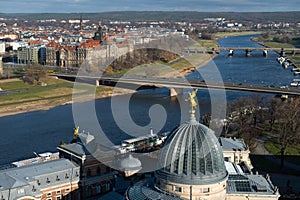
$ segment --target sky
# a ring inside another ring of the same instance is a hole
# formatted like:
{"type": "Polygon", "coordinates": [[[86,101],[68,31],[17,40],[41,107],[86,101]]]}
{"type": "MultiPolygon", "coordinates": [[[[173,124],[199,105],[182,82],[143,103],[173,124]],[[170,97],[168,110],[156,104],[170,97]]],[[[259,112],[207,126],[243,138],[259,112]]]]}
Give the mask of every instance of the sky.
{"type": "Polygon", "coordinates": [[[240,12],[262,12],[285,11],[300,11],[300,0],[0,0],[0,13],[73,13],[82,12],[86,13],[95,12],[122,11],[188,11],[211,12],[227,12],[231,11],[240,12]]]}

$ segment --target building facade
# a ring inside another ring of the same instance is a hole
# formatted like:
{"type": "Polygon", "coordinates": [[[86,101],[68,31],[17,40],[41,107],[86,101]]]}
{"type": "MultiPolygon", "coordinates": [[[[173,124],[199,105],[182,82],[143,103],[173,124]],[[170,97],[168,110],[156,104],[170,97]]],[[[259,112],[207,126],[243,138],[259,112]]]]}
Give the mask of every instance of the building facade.
{"type": "Polygon", "coordinates": [[[69,144],[63,144],[58,147],[60,157],[68,159],[76,163],[80,166],[80,178],[79,185],[80,199],[86,199],[101,195],[109,192],[113,190],[115,183],[115,176],[119,173],[108,167],[107,163],[102,163],[103,159],[108,162],[112,162],[113,160],[110,153],[106,152],[102,149],[105,147],[101,147],[97,144],[91,144],[95,146],[92,147],[93,151],[92,154],[87,150],[84,144],[83,140],[93,140],[93,136],[84,134],[79,134],[78,138],[69,144]],[[101,158],[101,162],[99,158],[97,160],[97,155],[101,158]]]}
{"type": "Polygon", "coordinates": [[[247,147],[242,139],[232,138],[224,138],[220,137],[219,140],[220,146],[221,146],[225,162],[226,161],[240,164],[242,163],[246,164],[248,168],[252,169],[253,167],[250,158],[250,151],[248,147],[247,147]]]}
{"type": "Polygon", "coordinates": [[[39,45],[35,46],[31,46],[25,47],[27,46],[19,47],[17,53],[18,63],[21,64],[45,64],[46,60],[46,49],[44,46],[39,45]]]}

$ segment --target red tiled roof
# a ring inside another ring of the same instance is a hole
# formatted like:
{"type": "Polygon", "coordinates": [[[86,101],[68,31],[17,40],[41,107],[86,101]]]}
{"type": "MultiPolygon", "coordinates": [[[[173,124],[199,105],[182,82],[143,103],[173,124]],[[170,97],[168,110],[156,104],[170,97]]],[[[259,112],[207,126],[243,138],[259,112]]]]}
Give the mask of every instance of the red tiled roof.
{"type": "Polygon", "coordinates": [[[98,46],[100,46],[99,41],[97,41],[92,38],[89,39],[85,42],[84,42],[79,45],[79,48],[94,48],[98,46]]]}
{"type": "Polygon", "coordinates": [[[54,41],[52,41],[45,46],[47,47],[55,47],[53,48],[57,49],[59,45],[54,41]]]}
{"type": "Polygon", "coordinates": [[[43,44],[43,41],[39,40],[31,40],[28,42],[29,46],[40,45],[38,44],[43,44]]]}

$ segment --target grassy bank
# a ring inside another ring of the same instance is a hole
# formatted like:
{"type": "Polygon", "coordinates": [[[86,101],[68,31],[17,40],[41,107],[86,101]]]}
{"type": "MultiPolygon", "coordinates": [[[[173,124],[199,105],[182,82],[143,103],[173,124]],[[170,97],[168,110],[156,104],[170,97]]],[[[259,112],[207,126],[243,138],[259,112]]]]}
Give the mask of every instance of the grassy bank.
{"type": "MultiPolygon", "coordinates": [[[[26,112],[38,110],[44,110],[63,104],[72,100],[73,83],[67,81],[56,79],[52,77],[45,77],[42,81],[48,85],[46,86],[34,85],[30,85],[20,80],[4,81],[0,82],[0,88],[8,93],[0,96],[0,116],[4,116],[9,115],[26,112]]],[[[112,89],[107,87],[99,87],[96,91],[96,97],[101,97],[106,96],[111,94],[112,89]]]]}
{"type": "Polygon", "coordinates": [[[256,34],[260,34],[263,32],[259,31],[245,31],[241,32],[220,32],[213,35],[217,38],[216,39],[229,37],[232,36],[236,36],[249,35],[256,34]]]}

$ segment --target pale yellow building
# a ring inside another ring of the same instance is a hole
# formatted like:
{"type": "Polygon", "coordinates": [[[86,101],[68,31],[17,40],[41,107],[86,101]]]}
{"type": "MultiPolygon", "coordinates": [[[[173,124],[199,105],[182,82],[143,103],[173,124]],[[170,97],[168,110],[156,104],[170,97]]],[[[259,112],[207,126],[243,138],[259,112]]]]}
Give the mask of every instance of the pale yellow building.
{"type": "Polygon", "coordinates": [[[251,169],[253,168],[250,158],[250,151],[242,139],[232,138],[224,138],[220,137],[219,140],[219,142],[223,152],[224,160],[230,162],[247,165],[248,168],[251,169]]]}

